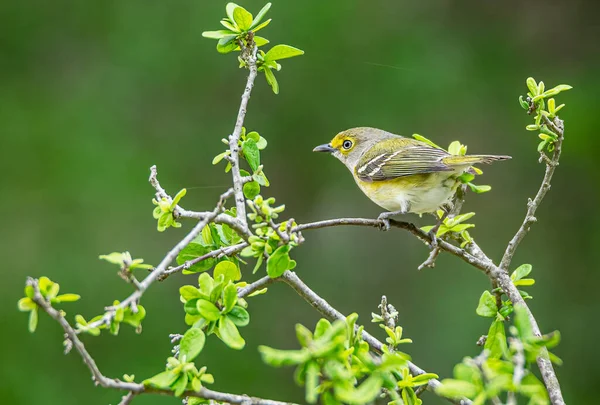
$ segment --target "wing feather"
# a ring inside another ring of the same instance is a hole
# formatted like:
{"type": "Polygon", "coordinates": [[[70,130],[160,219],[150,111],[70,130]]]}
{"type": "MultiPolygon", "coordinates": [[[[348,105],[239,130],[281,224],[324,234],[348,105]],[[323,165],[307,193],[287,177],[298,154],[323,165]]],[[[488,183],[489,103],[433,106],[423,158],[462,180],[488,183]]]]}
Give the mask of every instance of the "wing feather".
{"type": "Polygon", "coordinates": [[[446,151],[432,147],[422,142],[416,141],[406,138],[401,137],[388,139],[379,143],[365,153],[360,159],[357,165],[356,173],[359,178],[364,181],[379,181],[420,174],[455,170],[442,161],[450,155],[446,151]]]}

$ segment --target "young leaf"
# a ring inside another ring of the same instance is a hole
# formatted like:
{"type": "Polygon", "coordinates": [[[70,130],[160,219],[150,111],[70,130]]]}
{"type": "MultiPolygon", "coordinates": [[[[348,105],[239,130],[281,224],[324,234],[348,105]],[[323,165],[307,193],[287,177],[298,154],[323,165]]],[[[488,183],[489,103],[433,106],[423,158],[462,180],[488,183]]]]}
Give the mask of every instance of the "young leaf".
{"type": "Polygon", "coordinates": [[[179,354],[179,360],[182,362],[185,355],[185,362],[191,362],[199,355],[203,348],[205,343],[205,335],[203,331],[199,328],[190,328],[184,335],[180,343],[179,354]]]}
{"type": "Polygon", "coordinates": [[[490,358],[501,358],[505,351],[507,346],[506,339],[505,327],[503,321],[499,319],[495,319],[492,323],[489,329],[486,342],[483,349],[488,349],[490,358]]]}
{"type": "Polygon", "coordinates": [[[242,306],[236,305],[226,314],[233,322],[237,326],[241,327],[245,326],[249,324],[249,313],[242,306]]]}
{"type": "Polygon", "coordinates": [[[218,30],[214,31],[204,31],[202,34],[203,37],[211,39],[220,39],[227,36],[236,35],[236,33],[229,30],[218,30]]]}
{"type": "Polygon", "coordinates": [[[176,397],[180,396],[184,393],[188,383],[188,374],[184,372],[184,373],[180,374],[179,377],[173,385],[172,388],[176,397]]]}
{"type": "Polygon", "coordinates": [[[251,181],[246,183],[245,183],[243,187],[243,191],[244,195],[247,199],[252,200],[258,195],[259,195],[261,190],[260,187],[259,183],[256,181],[251,181]]]}
{"type": "Polygon", "coordinates": [[[274,367],[278,367],[302,364],[310,358],[310,353],[306,350],[281,350],[275,349],[265,346],[259,346],[258,349],[264,362],[274,367]]]}
{"type": "Polygon", "coordinates": [[[273,92],[276,94],[280,93],[279,92],[279,86],[274,74],[270,68],[265,66],[264,67],[264,71],[267,82],[272,88],[273,92]]]}
{"type": "Polygon", "coordinates": [[[240,5],[234,9],[233,14],[233,19],[237,25],[241,30],[246,31],[251,27],[253,20],[252,14],[242,7],[240,5]]]}
{"type": "Polygon", "coordinates": [[[282,245],[275,250],[271,255],[267,261],[267,273],[271,278],[275,278],[279,277],[289,268],[290,264],[290,260],[289,253],[290,249],[291,249],[289,245],[282,245]]]}
{"type": "Polygon", "coordinates": [[[268,51],[264,56],[265,62],[270,62],[302,55],[304,54],[304,51],[294,47],[287,45],[281,44],[275,46],[268,51]]]}
{"type": "Polygon", "coordinates": [[[262,20],[266,14],[269,10],[272,4],[269,2],[261,9],[255,17],[250,28],[251,29],[253,30],[262,20]]]}
{"type": "Polygon", "coordinates": [[[480,298],[478,306],[476,310],[477,314],[484,317],[492,317],[496,316],[497,310],[496,301],[494,296],[487,290],[483,292],[480,298]]]}
{"type": "Polygon", "coordinates": [[[231,311],[234,307],[237,302],[237,288],[233,283],[229,283],[224,289],[223,294],[223,313],[227,313],[231,311]]]}
{"type": "MultiPolygon", "coordinates": [[[[190,242],[179,254],[176,260],[178,265],[182,265],[187,261],[192,260],[205,255],[210,252],[209,248],[201,245],[200,243],[190,242]]],[[[184,269],[184,274],[189,274],[206,271],[213,267],[216,259],[214,258],[208,258],[192,265],[189,269],[184,269]]]]}
{"type": "Polygon", "coordinates": [[[218,330],[218,334],[222,341],[230,347],[237,350],[241,350],[245,345],[245,341],[241,336],[236,326],[231,319],[227,316],[223,316],[219,319],[218,330]]]}
{"type": "Polygon", "coordinates": [[[252,139],[248,139],[242,143],[242,149],[244,156],[252,170],[255,172],[260,164],[260,152],[258,148],[257,143],[252,139]]]}
{"type": "Polygon", "coordinates": [[[238,265],[228,260],[225,260],[218,263],[215,267],[213,275],[215,279],[222,275],[224,276],[224,281],[226,282],[230,280],[233,281],[237,281],[241,279],[241,273],[238,265]]]}
{"type": "Polygon", "coordinates": [[[215,321],[219,319],[221,314],[218,308],[211,302],[204,299],[198,299],[197,304],[197,309],[200,315],[206,319],[210,321],[215,321]]]}
{"type": "Polygon", "coordinates": [[[145,386],[149,386],[161,389],[169,389],[174,382],[178,379],[178,375],[174,373],[170,370],[167,370],[156,375],[142,382],[145,386]]]}
{"type": "Polygon", "coordinates": [[[518,281],[530,274],[532,270],[532,265],[530,264],[524,264],[520,266],[511,274],[511,278],[513,282],[518,281]]]}

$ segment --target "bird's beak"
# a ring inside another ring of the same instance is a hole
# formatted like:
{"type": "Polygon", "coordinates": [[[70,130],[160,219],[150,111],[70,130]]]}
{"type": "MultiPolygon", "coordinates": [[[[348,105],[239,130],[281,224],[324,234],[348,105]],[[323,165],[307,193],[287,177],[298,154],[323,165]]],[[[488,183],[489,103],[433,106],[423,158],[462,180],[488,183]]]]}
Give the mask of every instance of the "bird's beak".
{"type": "Polygon", "coordinates": [[[335,149],[329,144],[325,144],[317,146],[313,150],[313,152],[324,152],[331,153],[335,151],[335,149]]]}

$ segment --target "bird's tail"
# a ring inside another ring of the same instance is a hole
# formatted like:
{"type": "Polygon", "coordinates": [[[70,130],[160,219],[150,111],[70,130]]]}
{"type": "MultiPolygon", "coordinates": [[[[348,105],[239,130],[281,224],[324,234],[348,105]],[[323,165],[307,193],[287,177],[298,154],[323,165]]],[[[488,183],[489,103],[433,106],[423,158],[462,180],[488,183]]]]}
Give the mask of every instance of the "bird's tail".
{"type": "Polygon", "coordinates": [[[484,163],[489,164],[496,161],[507,160],[512,158],[510,156],[494,155],[468,155],[464,156],[450,156],[443,159],[443,163],[447,165],[452,166],[472,165],[484,163]]]}

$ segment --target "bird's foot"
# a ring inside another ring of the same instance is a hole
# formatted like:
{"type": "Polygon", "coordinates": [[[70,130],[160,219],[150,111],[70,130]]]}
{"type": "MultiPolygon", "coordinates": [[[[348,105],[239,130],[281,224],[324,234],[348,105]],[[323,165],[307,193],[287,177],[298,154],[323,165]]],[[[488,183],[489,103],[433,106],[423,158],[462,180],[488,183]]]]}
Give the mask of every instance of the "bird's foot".
{"type": "Polygon", "coordinates": [[[407,213],[404,211],[397,211],[389,212],[387,211],[382,213],[378,216],[377,220],[381,222],[381,230],[386,231],[388,231],[391,227],[390,218],[396,215],[403,214],[407,213]]]}

